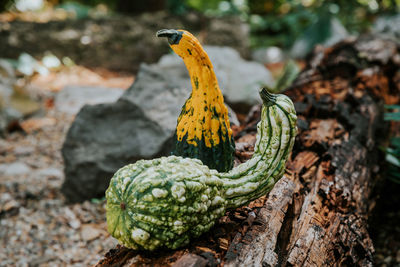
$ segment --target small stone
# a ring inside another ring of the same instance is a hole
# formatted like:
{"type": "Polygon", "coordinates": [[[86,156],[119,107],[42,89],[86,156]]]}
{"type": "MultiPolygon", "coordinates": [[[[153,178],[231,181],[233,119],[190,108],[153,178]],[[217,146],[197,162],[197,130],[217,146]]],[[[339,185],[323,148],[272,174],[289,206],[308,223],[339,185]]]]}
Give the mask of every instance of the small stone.
{"type": "Polygon", "coordinates": [[[59,178],[63,177],[63,173],[60,169],[52,167],[48,167],[50,168],[47,168],[39,170],[37,174],[44,177],[59,178]]]}
{"type": "Polygon", "coordinates": [[[29,166],[22,162],[13,162],[15,163],[7,164],[0,164],[0,173],[4,173],[3,174],[8,176],[17,175],[21,175],[29,173],[31,170],[31,168],[29,166]]]}
{"type": "Polygon", "coordinates": [[[384,261],[385,263],[390,264],[392,260],[392,258],[393,257],[389,256],[385,258],[384,261]]]}
{"type": "Polygon", "coordinates": [[[0,77],[6,79],[14,79],[15,77],[15,72],[13,67],[11,63],[3,59],[0,59],[0,77]]]}
{"type": "Polygon", "coordinates": [[[20,206],[18,202],[16,200],[12,200],[7,202],[6,202],[4,206],[3,207],[3,211],[7,212],[8,211],[13,210],[11,209],[18,208],[20,206]]]}
{"type": "Polygon", "coordinates": [[[79,227],[80,229],[81,223],[78,219],[73,219],[74,220],[71,220],[67,223],[74,229],[78,229],[79,227]]]}
{"type": "Polygon", "coordinates": [[[97,238],[101,235],[101,231],[97,229],[91,225],[83,225],[82,227],[81,236],[85,241],[89,241],[93,240],[97,238]]]}
{"type": "Polygon", "coordinates": [[[4,203],[13,199],[11,195],[12,194],[6,193],[2,193],[0,196],[0,201],[4,203]]]}
{"type": "Polygon", "coordinates": [[[254,50],[252,54],[252,59],[256,61],[264,64],[275,63],[280,62],[284,60],[284,55],[283,51],[278,47],[273,46],[269,47],[265,47],[259,48],[254,50]]]}
{"type": "Polygon", "coordinates": [[[141,257],[142,256],[138,255],[134,257],[129,259],[126,263],[126,264],[123,265],[127,266],[135,266],[140,262],[141,258],[141,257]]]}
{"type": "Polygon", "coordinates": [[[91,87],[90,87],[88,86],[68,86],[64,88],[57,94],[55,101],[55,108],[60,111],[69,114],[73,115],[77,114],[82,107],[86,104],[92,105],[96,104],[105,103],[110,103],[114,102],[123,94],[125,90],[118,88],[91,87]]]}
{"type": "Polygon", "coordinates": [[[35,150],[34,147],[28,146],[18,146],[14,148],[14,152],[16,156],[24,156],[32,154],[35,150]]]}

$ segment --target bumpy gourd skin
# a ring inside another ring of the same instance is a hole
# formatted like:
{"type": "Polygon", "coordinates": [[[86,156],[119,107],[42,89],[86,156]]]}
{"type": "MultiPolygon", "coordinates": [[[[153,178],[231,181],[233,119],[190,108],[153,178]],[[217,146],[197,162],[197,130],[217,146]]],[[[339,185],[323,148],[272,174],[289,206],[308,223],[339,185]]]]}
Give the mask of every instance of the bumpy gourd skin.
{"type": "Polygon", "coordinates": [[[165,246],[173,249],[188,244],[190,237],[196,237],[206,231],[214,224],[215,220],[223,215],[225,211],[225,200],[221,197],[222,191],[222,182],[216,175],[216,171],[208,169],[200,160],[170,156],[148,161],[141,161],[124,167],[115,174],[106,193],[107,199],[107,219],[109,232],[124,245],[136,249],[142,248],[152,250],[160,246],[165,246]],[[125,210],[121,210],[121,203],[124,203],[125,210]]]}
{"type": "Polygon", "coordinates": [[[106,192],[107,203],[106,207],[107,215],[108,231],[124,245],[130,248],[152,250],[161,247],[165,247],[174,249],[187,244],[191,238],[196,237],[209,230],[224,213],[228,209],[239,207],[267,193],[283,175],[286,161],[292,149],[297,130],[295,110],[290,99],[283,95],[271,95],[263,90],[261,94],[264,101],[260,123],[258,125],[255,153],[251,159],[226,173],[220,173],[205,166],[199,160],[174,156],[160,158],[152,160],[142,160],[122,168],[114,175],[106,192]]]}
{"type": "Polygon", "coordinates": [[[199,42],[193,35],[186,31],[182,30],[163,30],[177,32],[174,42],[170,42],[171,49],[182,58],[188,70],[191,80],[192,92],[183,107],[180,115],[177,121],[177,126],[173,141],[175,145],[172,154],[177,156],[197,158],[210,168],[220,171],[229,171],[233,166],[235,147],[230,126],[228,115],[228,111],[224,103],[224,99],[216,78],[211,61],[199,42]]]}

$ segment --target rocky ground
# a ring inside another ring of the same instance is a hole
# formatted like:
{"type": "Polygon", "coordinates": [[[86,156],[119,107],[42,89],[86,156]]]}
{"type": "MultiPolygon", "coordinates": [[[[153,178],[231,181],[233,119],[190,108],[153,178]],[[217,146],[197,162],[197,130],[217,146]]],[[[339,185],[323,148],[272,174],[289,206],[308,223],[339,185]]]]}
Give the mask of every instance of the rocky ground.
{"type": "Polygon", "coordinates": [[[0,139],[0,266],[76,266],[91,265],[95,263],[111,248],[117,243],[109,235],[106,230],[104,200],[93,200],[78,204],[67,204],[59,190],[64,179],[62,158],[60,151],[64,137],[72,119],[72,117],[51,111],[46,115],[55,119],[55,123],[29,134],[18,131],[12,133],[5,139],[0,139]]]}
{"type": "Polygon", "coordinates": [[[0,138],[0,266],[86,266],[95,264],[108,250],[117,244],[106,231],[104,200],[91,200],[77,204],[68,204],[60,191],[64,178],[63,164],[61,149],[66,133],[72,122],[82,100],[86,101],[94,97],[80,94],[72,96],[58,92],[67,84],[77,84],[94,87],[98,86],[126,88],[133,82],[133,76],[117,74],[101,70],[93,71],[80,66],[58,68],[47,75],[35,75],[28,77],[14,71],[2,62],[0,81],[0,99],[7,109],[17,111],[18,121],[5,120],[8,125],[0,138]],[[33,105],[32,114],[26,113],[26,107],[33,105]],[[23,95],[17,97],[16,91],[23,95]],[[15,93],[6,94],[10,90],[15,93]],[[6,69],[8,75],[4,75],[6,69]]]}

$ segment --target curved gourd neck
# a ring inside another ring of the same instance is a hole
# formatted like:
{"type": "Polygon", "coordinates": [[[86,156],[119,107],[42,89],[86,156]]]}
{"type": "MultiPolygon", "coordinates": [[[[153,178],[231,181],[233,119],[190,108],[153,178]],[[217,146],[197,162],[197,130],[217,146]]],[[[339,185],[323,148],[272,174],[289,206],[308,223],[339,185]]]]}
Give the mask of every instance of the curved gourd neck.
{"type": "Polygon", "coordinates": [[[198,142],[204,138],[205,147],[212,147],[231,139],[232,133],[228,116],[228,111],[224,103],[224,98],[220,89],[218,83],[212,64],[208,56],[196,38],[186,31],[178,44],[172,44],[171,47],[175,53],[179,55],[183,60],[189,73],[192,86],[192,92],[190,97],[183,108],[181,115],[178,119],[178,123],[176,133],[179,142],[186,138],[187,142],[192,145],[198,146],[198,142]]]}
{"type": "Polygon", "coordinates": [[[261,117],[261,120],[257,126],[257,140],[253,157],[248,161],[236,167],[229,172],[220,175],[223,180],[224,188],[224,193],[228,208],[234,208],[248,203],[250,199],[255,199],[267,193],[284,173],[286,161],[293,146],[297,130],[296,125],[296,117],[293,105],[290,99],[282,95],[278,97],[271,95],[274,102],[264,100],[261,117]]]}
{"type": "Polygon", "coordinates": [[[217,79],[215,74],[213,68],[212,64],[207,54],[200,44],[196,39],[192,39],[194,40],[187,41],[178,45],[171,45],[171,47],[183,60],[189,73],[191,81],[192,89],[192,98],[198,97],[203,98],[212,99],[218,96],[218,102],[223,103],[223,97],[219,87],[217,79]],[[205,91],[207,94],[203,95],[205,91]]]}

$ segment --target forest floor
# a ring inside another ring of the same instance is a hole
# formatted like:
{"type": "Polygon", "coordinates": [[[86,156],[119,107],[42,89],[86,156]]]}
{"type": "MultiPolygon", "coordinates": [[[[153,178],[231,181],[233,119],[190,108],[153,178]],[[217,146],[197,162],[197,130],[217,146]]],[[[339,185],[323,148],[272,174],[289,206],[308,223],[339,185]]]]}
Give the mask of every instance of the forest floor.
{"type": "Polygon", "coordinates": [[[63,71],[53,72],[45,77],[37,76],[30,78],[29,91],[34,94],[42,109],[33,117],[25,119],[13,127],[13,131],[7,134],[5,138],[0,138],[0,266],[85,266],[92,265],[99,261],[108,250],[114,247],[118,243],[108,233],[106,229],[105,210],[105,201],[96,199],[76,204],[68,204],[60,190],[64,177],[61,150],[64,139],[69,127],[73,120],[74,116],[57,111],[54,105],[54,99],[58,91],[67,84],[75,83],[80,85],[103,86],[126,88],[132,83],[134,77],[91,70],[77,66],[63,71]]]}
{"type": "MultiPolygon", "coordinates": [[[[42,104],[46,107],[39,118],[29,119],[21,123],[21,128],[17,127],[3,139],[0,138],[0,266],[86,266],[96,264],[111,249],[117,245],[116,240],[109,235],[106,229],[105,210],[105,201],[96,199],[75,204],[68,204],[60,190],[64,178],[61,148],[67,131],[74,117],[57,111],[51,100],[57,92],[53,87],[51,97],[42,98],[42,104]]],[[[400,266],[400,213],[398,208],[400,204],[399,185],[386,181],[370,222],[371,228],[371,233],[375,243],[376,255],[376,266],[400,266]]],[[[111,79],[104,78],[101,82],[106,82],[111,79]]],[[[50,87],[52,83],[42,83],[50,87]]],[[[60,79],[54,78],[53,84],[60,79]]],[[[108,76],[115,80],[115,76],[108,76]]]]}

